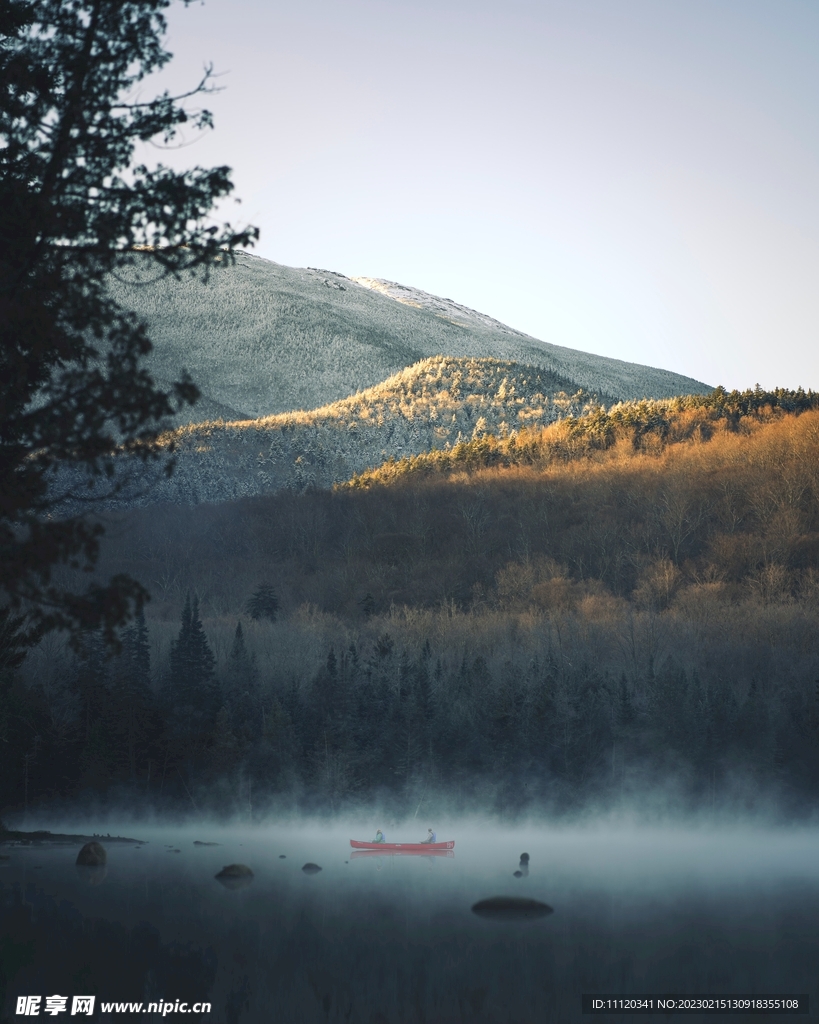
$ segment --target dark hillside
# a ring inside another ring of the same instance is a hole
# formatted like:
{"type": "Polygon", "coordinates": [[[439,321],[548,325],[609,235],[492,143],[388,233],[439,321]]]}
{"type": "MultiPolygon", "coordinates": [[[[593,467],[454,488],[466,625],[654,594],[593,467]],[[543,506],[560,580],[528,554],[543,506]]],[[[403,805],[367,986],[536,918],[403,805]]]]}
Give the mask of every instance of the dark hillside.
{"type": "MultiPolygon", "coordinates": [[[[819,491],[819,410],[797,415],[766,405],[743,415],[704,405],[673,411],[639,407],[558,423],[540,432],[500,441],[489,436],[450,450],[389,465],[337,491],[288,494],[190,511],[168,507],[128,514],[126,539],[112,549],[112,563],[149,576],[175,567],[203,596],[211,590],[197,573],[227,573],[246,590],[258,575],[279,579],[283,598],[294,608],[306,601],[328,612],[356,617],[357,599],[370,592],[379,611],[387,611],[391,605],[430,606],[449,599],[470,608],[478,591],[494,603],[507,598],[498,576],[507,566],[550,560],[550,571],[575,586],[599,585],[618,598],[634,599],[651,565],[669,563],[682,590],[708,580],[753,592],[762,574],[781,570],[792,598],[810,583],[819,491]],[[412,472],[439,459],[448,467],[445,475],[412,472]],[[345,586],[336,585],[342,565],[345,586]]],[[[549,603],[523,589],[517,600],[549,603]]],[[[221,600],[225,612],[238,609],[221,600]]],[[[532,570],[540,583],[544,569],[532,570]]]]}

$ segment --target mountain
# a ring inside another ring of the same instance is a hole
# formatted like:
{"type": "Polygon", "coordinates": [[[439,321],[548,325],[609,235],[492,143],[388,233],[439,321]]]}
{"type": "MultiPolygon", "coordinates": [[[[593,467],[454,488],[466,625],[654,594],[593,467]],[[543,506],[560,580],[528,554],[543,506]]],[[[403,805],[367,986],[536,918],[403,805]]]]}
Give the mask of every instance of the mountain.
{"type": "Polygon", "coordinates": [[[180,417],[166,441],[175,447],[177,467],[172,477],[137,470],[116,504],[221,501],[289,488],[326,487],[393,459],[453,446],[489,432],[504,437],[526,426],[541,426],[597,406],[647,397],[662,398],[710,391],[705,384],[670,372],[585,353],[539,341],[454,301],[381,279],[351,279],[332,271],[290,268],[240,252],[234,263],[216,267],[207,280],[195,277],[155,279],[147,262],[110,281],[113,298],[146,320],[155,347],[147,365],[159,382],[169,382],[187,367],[203,393],[200,402],[180,417]]]}
{"type": "Polygon", "coordinates": [[[291,268],[240,252],[234,264],[216,268],[206,282],[192,277],[156,280],[145,266],[111,281],[112,296],[147,321],[155,348],[148,366],[159,381],[170,381],[186,366],[203,392],[201,402],[181,421],[236,420],[322,407],[380,383],[404,369],[430,357],[490,358],[548,370],[566,382],[569,392],[581,389],[620,400],[710,391],[704,383],[668,371],[598,356],[543,342],[456,303],[391,282],[367,278],[351,279],[331,271],[291,268]]]}

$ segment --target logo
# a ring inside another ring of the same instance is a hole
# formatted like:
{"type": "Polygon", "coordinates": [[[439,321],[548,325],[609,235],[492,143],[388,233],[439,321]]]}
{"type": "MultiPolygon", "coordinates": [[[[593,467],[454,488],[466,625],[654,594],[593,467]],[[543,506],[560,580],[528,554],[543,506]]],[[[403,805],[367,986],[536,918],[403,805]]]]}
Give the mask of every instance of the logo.
{"type": "MultiPolygon", "coordinates": [[[[18,996],[16,1007],[16,1015],[39,1016],[42,997],[37,995],[18,996]]],[[[72,996],[70,1015],[93,1015],[96,996],[72,996]]],[[[69,996],[55,995],[45,997],[44,1013],[53,1016],[67,1012],[69,996]]]]}

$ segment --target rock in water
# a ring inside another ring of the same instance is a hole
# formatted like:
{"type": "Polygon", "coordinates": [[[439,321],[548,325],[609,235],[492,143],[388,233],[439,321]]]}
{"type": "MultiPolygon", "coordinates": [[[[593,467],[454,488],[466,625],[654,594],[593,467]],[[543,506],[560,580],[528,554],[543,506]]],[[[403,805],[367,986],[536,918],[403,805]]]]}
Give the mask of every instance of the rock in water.
{"type": "Polygon", "coordinates": [[[526,852],[523,852],[520,856],[520,864],[528,864],[530,859],[530,855],[526,852]]]}
{"type": "Polygon", "coordinates": [[[76,869],[80,878],[88,885],[95,886],[102,884],[107,875],[107,856],[105,848],[99,843],[94,840],[84,845],[79,852],[76,862],[76,869]]]}
{"type": "Polygon", "coordinates": [[[491,919],[509,921],[534,919],[544,917],[553,913],[553,908],[546,904],[533,899],[513,897],[498,896],[476,902],[471,909],[477,915],[491,919]]]}
{"type": "Polygon", "coordinates": [[[523,877],[523,873],[519,870],[517,870],[513,873],[514,877],[518,878],[523,877]]]}
{"type": "Polygon", "coordinates": [[[321,871],[323,869],[318,865],[309,861],[308,863],[304,864],[302,868],[302,871],[307,874],[315,874],[321,871]]]}
{"type": "Polygon", "coordinates": [[[103,846],[94,840],[85,844],[81,849],[77,857],[76,864],[80,866],[93,867],[97,867],[104,866],[107,862],[107,855],[103,846]]]}
{"type": "Polygon", "coordinates": [[[253,877],[253,872],[248,866],[241,864],[233,864],[224,866],[222,870],[216,877],[253,877]]]}
{"type": "Polygon", "coordinates": [[[231,889],[237,889],[242,888],[252,883],[254,876],[253,872],[248,866],[241,864],[232,864],[226,866],[214,877],[225,887],[231,889]]]}
{"type": "Polygon", "coordinates": [[[216,846],[221,845],[215,842],[200,841],[193,841],[193,846],[200,846],[204,847],[208,846],[216,846]]]}

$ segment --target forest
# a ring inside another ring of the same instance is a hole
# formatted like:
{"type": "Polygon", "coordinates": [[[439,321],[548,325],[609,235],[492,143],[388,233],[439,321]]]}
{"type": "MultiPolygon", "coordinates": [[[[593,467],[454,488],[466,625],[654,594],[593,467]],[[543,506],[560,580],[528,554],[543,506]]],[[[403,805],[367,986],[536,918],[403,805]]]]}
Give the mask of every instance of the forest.
{"type": "Polygon", "coordinates": [[[0,675],[0,812],[19,812],[81,798],[138,808],[256,815],[291,810],[330,812],[376,802],[396,816],[433,808],[491,813],[510,818],[527,813],[573,814],[639,804],[643,810],[719,813],[761,809],[793,818],[816,813],[819,753],[819,401],[809,392],[718,391],[708,396],[618,405],[504,437],[487,434],[426,455],[391,461],[331,490],[314,488],[197,507],[163,505],[105,514],[107,539],[98,572],[130,572],[152,591],[146,614],[121,633],[121,651],[111,655],[96,634],[85,635],[76,650],[52,636],[18,665],[6,655],[0,675]]]}

